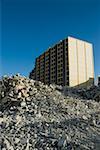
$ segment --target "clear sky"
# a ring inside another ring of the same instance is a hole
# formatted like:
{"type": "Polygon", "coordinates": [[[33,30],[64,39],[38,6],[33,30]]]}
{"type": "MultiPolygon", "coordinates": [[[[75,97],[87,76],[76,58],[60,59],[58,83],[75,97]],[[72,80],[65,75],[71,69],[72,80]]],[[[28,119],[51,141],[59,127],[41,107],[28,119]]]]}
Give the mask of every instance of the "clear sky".
{"type": "Polygon", "coordinates": [[[38,56],[43,52],[50,46],[51,46],[60,40],[68,36],[72,36],[77,38],[91,42],[94,46],[95,73],[96,77],[100,72],[100,0],[0,0],[0,38],[0,76],[6,74],[8,75],[17,73],[21,73],[23,75],[28,76],[33,67],[34,67],[35,59],[38,56]]]}

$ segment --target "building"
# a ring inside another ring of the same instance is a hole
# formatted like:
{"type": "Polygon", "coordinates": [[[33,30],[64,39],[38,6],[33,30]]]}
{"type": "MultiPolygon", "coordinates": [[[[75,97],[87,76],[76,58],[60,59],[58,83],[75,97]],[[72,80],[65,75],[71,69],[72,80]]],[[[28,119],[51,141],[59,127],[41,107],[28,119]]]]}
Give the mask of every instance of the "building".
{"type": "Polygon", "coordinates": [[[94,70],[93,53],[93,49],[92,44],[85,41],[80,40],[72,37],[69,37],[65,39],[56,44],[50,48],[37,58],[36,57],[35,67],[30,74],[30,78],[44,82],[46,84],[54,83],[59,85],[63,85],[63,86],[67,85],[71,87],[72,87],[80,85],[84,85],[93,84],[94,80],[94,70]]]}
{"type": "Polygon", "coordinates": [[[98,76],[98,86],[100,86],[100,76],[98,76]]]}

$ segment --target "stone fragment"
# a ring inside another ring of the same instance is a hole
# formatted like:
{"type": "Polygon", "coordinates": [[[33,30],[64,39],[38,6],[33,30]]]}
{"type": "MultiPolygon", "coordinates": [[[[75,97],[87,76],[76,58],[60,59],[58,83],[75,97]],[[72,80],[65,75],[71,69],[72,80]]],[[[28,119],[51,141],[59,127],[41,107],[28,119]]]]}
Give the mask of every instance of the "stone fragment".
{"type": "Polygon", "coordinates": [[[26,106],[26,102],[22,101],[21,103],[21,107],[25,107],[26,106]]]}
{"type": "Polygon", "coordinates": [[[27,143],[27,138],[23,137],[25,138],[21,138],[20,142],[22,145],[27,143]]]}
{"type": "Polygon", "coordinates": [[[21,96],[21,92],[19,92],[17,98],[21,98],[22,94],[21,96]]]}
{"type": "Polygon", "coordinates": [[[16,144],[21,140],[19,138],[15,138],[15,142],[16,144]]]}
{"type": "Polygon", "coordinates": [[[82,117],[84,120],[88,120],[88,118],[84,115],[82,117]]]}
{"type": "Polygon", "coordinates": [[[66,143],[66,140],[63,138],[62,138],[58,140],[58,147],[63,148],[61,147],[65,147],[66,143]]]}
{"type": "Polygon", "coordinates": [[[3,121],[3,118],[1,116],[0,119],[0,125],[3,121]]]}
{"type": "Polygon", "coordinates": [[[22,96],[26,98],[27,97],[29,96],[29,93],[28,95],[27,90],[21,90],[22,96]]]}

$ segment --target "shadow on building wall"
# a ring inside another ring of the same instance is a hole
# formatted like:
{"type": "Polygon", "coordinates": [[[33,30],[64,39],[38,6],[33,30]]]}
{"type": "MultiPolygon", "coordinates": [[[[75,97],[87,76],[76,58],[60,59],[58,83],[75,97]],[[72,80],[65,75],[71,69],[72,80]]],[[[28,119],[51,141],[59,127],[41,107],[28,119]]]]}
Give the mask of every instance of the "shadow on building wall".
{"type": "Polygon", "coordinates": [[[89,78],[89,80],[85,82],[75,86],[72,87],[74,88],[86,88],[90,87],[94,85],[94,78],[89,78]]]}

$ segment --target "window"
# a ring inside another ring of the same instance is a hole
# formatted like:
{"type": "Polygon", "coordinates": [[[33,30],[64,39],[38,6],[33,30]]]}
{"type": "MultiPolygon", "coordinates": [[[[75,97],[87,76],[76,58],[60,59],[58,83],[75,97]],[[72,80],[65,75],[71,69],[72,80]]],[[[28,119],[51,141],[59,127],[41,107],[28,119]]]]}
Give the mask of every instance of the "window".
{"type": "Polygon", "coordinates": [[[45,60],[48,60],[49,58],[49,56],[47,56],[46,55],[45,60]]]}

